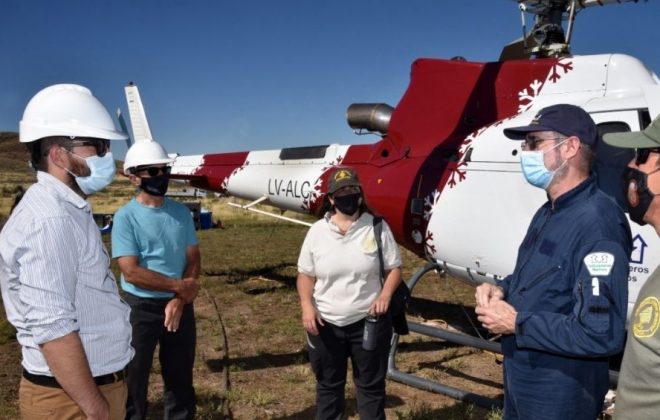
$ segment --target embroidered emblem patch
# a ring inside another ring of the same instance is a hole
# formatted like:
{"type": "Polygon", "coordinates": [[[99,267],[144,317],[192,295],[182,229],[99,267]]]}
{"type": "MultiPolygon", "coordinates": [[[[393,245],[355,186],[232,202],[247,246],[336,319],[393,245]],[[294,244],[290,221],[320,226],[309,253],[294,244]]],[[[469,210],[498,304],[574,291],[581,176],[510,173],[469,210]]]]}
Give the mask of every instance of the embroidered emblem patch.
{"type": "Polygon", "coordinates": [[[335,181],[339,181],[344,179],[348,179],[351,178],[351,174],[349,171],[345,170],[340,170],[335,173],[334,178],[335,181]]]}
{"type": "Polygon", "coordinates": [[[636,338],[647,338],[653,336],[657,330],[660,323],[660,302],[656,297],[652,296],[644,299],[635,310],[633,325],[633,333],[636,338]]]}
{"type": "Polygon", "coordinates": [[[597,252],[586,255],[583,261],[591,276],[605,276],[609,275],[615,261],[615,257],[611,254],[606,252],[597,252]]]}

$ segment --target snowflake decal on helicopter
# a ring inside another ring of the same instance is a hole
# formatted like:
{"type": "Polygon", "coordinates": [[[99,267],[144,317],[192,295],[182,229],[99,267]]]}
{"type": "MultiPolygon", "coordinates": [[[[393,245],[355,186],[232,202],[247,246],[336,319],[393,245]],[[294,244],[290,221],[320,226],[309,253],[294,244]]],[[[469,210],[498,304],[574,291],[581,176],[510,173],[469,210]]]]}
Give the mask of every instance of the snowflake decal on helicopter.
{"type": "Polygon", "coordinates": [[[572,61],[560,60],[558,63],[553,66],[548,77],[551,82],[556,83],[561,77],[557,69],[563,69],[563,74],[567,74],[569,71],[573,70],[572,61]]]}
{"type": "Polygon", "coordinates": [[[427,255],[435,255],[436,251],[436,247],[433,243],[433,234],[434,233],[429,230],[428,229],[425,238],[424,243],[427,255]]]}
{"type": "Polygon", "coordinates": [[[319,177],[310,191],[309,196],[304,199],[300,209],[307,211],[311,210],[311,205],[319,199],[322,195],[321,189],[323,181],[319,177]]]}
{"type": "Polygon", "coordinates": [[[520,104],[518,108],[518,113],[521,113],[529,109],[533,104],[535,99],[538,95],[543,85],[543,83],[538,80],[534,80],[528,87],[518,92],[518,96],[520,104]]]}
{"type": "Polygon", "coordinates": [[[429,196],[425,197],[424,202],[424,219],[428,221],[433,213],[433,209],[435,205],[439,201],[440,193],[438,189],[435,189],[429,196]]]}
{"type": "MultiPolygon", "coordinates": [[[[301,206],[301,209],[309,212],[313,204],[323,195],[322,191],[322,187],[323,181],[319,177],[312,188],[308,197],[304,198],[301,206]]],[[[329,169],[341,165],[344,157],[340,155],[335,158],[335,159],[330,165],[326,166],[321,169],[321,173],[325,173],[329,169]]]]}
{"type": "Polygon", "coordinates": [[[463,161],[459,161],[461,162],[456,163],[454,167],[449,167],[450,175],[449,179],[447,183],[451,189],[452,188],[465,179],[466,175],[466,170],[461,168],[467,167],[467,163],[463,161]]]}
{"type": "Polygon", "coordinates": [[[518,96],[520,104],[518,108],[518,114],[519,114],[528,110],[533,106],[534,102],[545,84],[549,82],[552,83],[557,83],[562,76],[573,70],[573,63],[568,59],[562,59],[553,65],[548,74],[545,83],[537,80],[532,81],[528,87],[518,92],[518,96]]]}
{"type": "Polygon", "coordinates": [[[473,141],[476,137],[485,131],[488,126],[477,129],[479,130],[473,132],[468,135],[460,146],[458,151],[459,153],[459,159],[463,157],[467,152],[473,141]]]}

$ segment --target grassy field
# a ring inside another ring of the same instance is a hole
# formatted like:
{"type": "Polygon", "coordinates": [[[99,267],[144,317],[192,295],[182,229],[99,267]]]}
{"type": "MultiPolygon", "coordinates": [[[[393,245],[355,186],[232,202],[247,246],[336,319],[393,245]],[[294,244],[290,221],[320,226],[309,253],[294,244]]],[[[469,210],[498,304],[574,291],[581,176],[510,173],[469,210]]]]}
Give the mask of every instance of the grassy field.
{"type": "MultiPolygon", "coordinates": [[[[203,291],[195,302],[198,325],[198,343],[195,370],[195,384],[199,397],[199,418],[208,419],[222,418],[223,410],[230,409],[236,419],[276,418],[283,419],[308,419],[314,416],[314,379],[308,364],[295,286],[296,262],[298,250],[305,233],[305,227],[242,217],[225,221],[225,228],[199,232],[203,256],[203,291]],[[220,317],[225,325],[227,344],[223,336],[220,317]]],[[[500,366],[494,356],[470,349],[447,345],[413,334],[404,339],[399,352],[398,365],[402,370],[497,397],[501,392],[500,366]]],[[[496,414],[441,396],[389,381],[388,386],[388,418],[405,419],[473,419],[496,418],[496,414]]],[[[461,311],[458,303],[472,300],[473,290],[455,281],[433,276],[419,283],[411,308],[411,318],[423,321],[448,322],[454,325],[460,324],[461,311]]],[[[0,404],[0,418],[14,418],[19,370],[19,348],[5,330],[6,343],[1,346],[2,358],[0,404]]],[[[153,372],[150,399],[153,403],[151,418],[160,418],[162,386],[157,365],[153,372]]],[[[412,254],[404,253],[406,275],[410,275],[420,262],[412,254]]],[[[352,384],[348,389],[348,418],[356,418],[352,384]]]]}
{"type": "MultiPolygon", "coordinates": [[[[314,378],[308,363],[295,283],[297,256],[307,228],[246,213],[227,206],[225,198],[207,198],[201,205],[213,211],[214,218],[222,220],[224,228],[199,231],[202,254],[202,291],[195,303],[198,332],[197,356],[195,366],[195,385],[198,396],[198,418],[205,419],[309,419],[314,417],[314,378]]],[[[396,365],[404,371],[492,397],[501,397],[501,365],[494,355],[476,350],[447,344],[412,333],[401,341],[396,365]]],[[[472,314],[473,288],[437,274],[429,274],[414,290],[408,319],[469,330],[465,313],[472,314]]],[[[388,380],[387,417],[393,419],[498,419],[499,411],[491,412],[436,394],[388,380]]],[[[20,349],[15,340],[13,329],[4,321],[4,310],[0,310],[0,419],[17,419],[17,389],[20,376],[20,349]]],[[[6,216],[12,201],[13,187],[18,183],[26,186],[34,180],[34,174],[12,163],[10,171],[0,170],[0,216],[6,216]]],[[[120,177],[108,191],[92,197],[94,212],[111,213],[130,199],[134,191],[125,178],[120,177]]],[[[162,418],[162,384],[157,363],[152,373],[150,392],[151,418],[162,418]]],[[[425,262],[403,249],[405,279],[425,262]]],[[[357,419],[353,385],[349,379],[346,418],[357,419]]],[[[0,136],[0,152],[4,145],[0,136]]]]}

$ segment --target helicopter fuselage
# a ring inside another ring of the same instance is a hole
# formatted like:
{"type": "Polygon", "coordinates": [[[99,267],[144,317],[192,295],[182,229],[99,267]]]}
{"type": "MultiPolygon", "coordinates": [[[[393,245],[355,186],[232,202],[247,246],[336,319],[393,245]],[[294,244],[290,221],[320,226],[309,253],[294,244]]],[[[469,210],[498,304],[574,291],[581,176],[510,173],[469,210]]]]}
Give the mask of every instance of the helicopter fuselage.
{"type": "MultiPolygon", "coordinates": [[[[439,263],[451,274],[472,284],[496,281],[512,271],[518,246],[535,211],[547,199],[543,191],[528,185],[521,174],[519,163],[520,143],[507,139],[501,131],[506,127],[528,124],[539,109],[555,103],[569,103],[581,106],[591,113],[601,132],[639,130],[657,113],[660,80],[639,61],[629,56],[613,54],[485,63],[431,59],[417,59],[412,66],[410,85],[392,114],[386,134],[375,144],[322,146],[178,157],[173,168],[173,176],[189,180],[195,186],[250,200],[261,200],[279,208],[320,216],[327,177],[333,167],[341,165],[354,167],[360,177],[369,208],[386,218],[400,244],[418,255],[439,263]]],[[[640,287],[660,261],[656,250],[660,243],[654,230],[632,223],[635,248],[629,279],[630,303],[634,302],[640,287]]],[[[606,153],[595,166],[602,188],[613,195],[618,195],[618,176],[630,157],[616,155],[611,161],[606,153]]]]}

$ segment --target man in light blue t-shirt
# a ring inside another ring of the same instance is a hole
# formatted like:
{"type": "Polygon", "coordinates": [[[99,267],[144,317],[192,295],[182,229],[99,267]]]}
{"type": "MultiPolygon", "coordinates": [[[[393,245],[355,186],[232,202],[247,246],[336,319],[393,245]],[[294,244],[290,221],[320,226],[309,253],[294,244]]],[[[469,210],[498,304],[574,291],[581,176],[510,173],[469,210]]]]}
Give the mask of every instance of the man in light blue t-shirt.
{"type": "Polygon", "coordinates": [[[164,385],[164,417],[192,419],[195,413],[195,394],[192,381],[192,370],[194,362],[196,337],[195,317],[192,303],[199,289],[200,254],[192,218],[186,206],[164,197],[168,186],[171,160],[158,142],[142,141],[133,145],[127,153],[123,171],[139,190],[138,195],[115,214],[112,235],[112,250],[121,270],[121,285],[131,309],[130,321],[133,328],[132,344],[137,353],[127,368],[128,399],[127,406],[127,419],[142,419],[146,418],[148,382],[155,348],[158,343],[164,385]]]}

